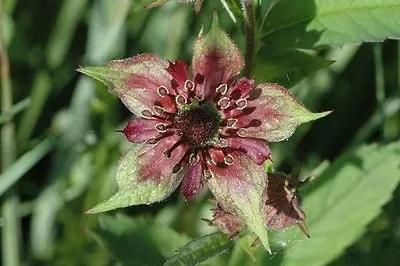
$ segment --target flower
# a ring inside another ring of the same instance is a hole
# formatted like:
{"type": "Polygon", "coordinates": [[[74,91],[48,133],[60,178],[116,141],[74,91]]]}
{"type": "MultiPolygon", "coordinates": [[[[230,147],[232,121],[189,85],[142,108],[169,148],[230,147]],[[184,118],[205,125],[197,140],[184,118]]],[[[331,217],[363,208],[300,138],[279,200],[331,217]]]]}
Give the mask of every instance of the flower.
{"type": "Polygon", "coordinates": [[[199,193],[205,181],[217,201],[226,212],[233,213],[247,224],[250,230],[256,233],[268,250],[268,240],[261,205],[262,194],[266,186],[267,175],[261,166],[270,155],[268,143],[284,140],[291,136],[298,125],[325,116],[330,112],[311,113],[292,95],[285,88],[273,83],[267,83],[256,85],[254,79],[237,77],[245,65],[239,50],[224,31],[219,28],[218,20],[215,15],[209,34],[199,36],[195,44],[192,63],[193,75],[189,74],[187,65],[183,61],[167,62],[153,54],[142,54],[126,59],[112,61],[105,66],[95,67],[80,67],[79,71],[106,84],[135,116],[122,131],[130,142],[136,143],[130,151],[121,158],[117,172],[118,192],[108,200],[91,209],[90,213],[105,211],[121,207],[142,204],[149,204],[166,199],[182,182],[181,191],[188,200],[199,193]]]}

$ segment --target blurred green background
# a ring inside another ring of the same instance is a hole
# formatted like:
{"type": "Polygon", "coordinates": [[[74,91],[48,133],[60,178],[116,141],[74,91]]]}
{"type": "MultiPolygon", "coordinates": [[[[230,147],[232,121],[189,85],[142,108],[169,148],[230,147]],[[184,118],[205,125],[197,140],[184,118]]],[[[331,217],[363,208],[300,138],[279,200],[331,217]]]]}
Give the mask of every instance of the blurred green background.
{"type": "MultiPolygon", "coordinates": [[[[85,211],[107,198],[116,190],[114,175],[117,161],[130,144],[122,135],[115,132],[123,127],[131,115],[115,95],[109,94],[104,86],[75,72],[78,65],[98,65],[113,59],[127,57],[146,52],[154,53],[171,61],[182,58],[190,63],[193,43],[203,25],[207,30],[214,10],[218,13],[223,29],[229,33],[244,54],[245,38],[239,0],[221,1],[205,0],[199,15],[195,15],[192,5],[172,1],[156,9],[143,9],[151,0],[37,0],[31,1],[1,0],[1,34],[5,45],[2,49],[2,71],[9,59],[10,74],[2,73],[2,107],[1,120],[2,170],[0,180],[2,259],[4,266],[23,265],[162,265],[179,248],[192,239],[217,231],[200,218],[210,218],[213,205],[207,192],[187,203],[178,192],[162,203],[127,208],[102,215],[86,215],[85,211]],[[11,96],[5,93],[10,88],[11,96]]],[[[220,252],[224,254],[205,261],[201,265],[395,265],[400,257],[400,143],[400,46],[398,41],[390,40],[380,43],[368,43],[335,47],[326,43],[318,47],[299,46],[289,54],[271,46],[263,34],[264,28],[259,27],[256,42],[257,53],[252,74],[261,82],[278,82],[286,86],[312,111],[335,110],[328,117],[300,127],[288,141],[271,145],[274,168],[288,173],[300,160],[304,164],[303,177],[314,175],[316,180],[302,191],[311,240],[298,233],[297,228],[271,233],[273,255],[269,255],[262,247],[250,248],[253,238],[244,237],[232,244],[224,240],[206,257],[220,252]]],[[[305,10],[293,5],[290,12],[278,13],[286,6],[282,5],[272,9],[264,24],[267,29],[275,22],[284,23],[285,18],[272,20],[305,10]]],[[[268,7],[269,1],[254,1],[256,25],[260,25],[268,7]]],[[[400,1],[393,1],[393,9],[400,14],[400,1]]],[[[376,31],[386,31],[387,25],[377,23],[376,31]]],[[[386,35],[399,38],[398,29],[386,35]]],[[[313,1],[301,0],[302,4],[311,7],[313,1]]]]}

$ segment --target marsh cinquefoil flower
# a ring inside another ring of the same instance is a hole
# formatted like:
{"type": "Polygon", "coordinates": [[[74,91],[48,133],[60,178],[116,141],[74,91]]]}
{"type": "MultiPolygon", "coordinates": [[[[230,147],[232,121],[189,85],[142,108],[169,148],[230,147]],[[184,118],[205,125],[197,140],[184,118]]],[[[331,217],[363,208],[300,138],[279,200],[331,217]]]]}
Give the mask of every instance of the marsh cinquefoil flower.
{"type": "Polygon", "coordinates": [[[120,161],[117,171],[117,182],[120,189],[114,196],[89,211],[93,213],[139,204],[150,204],[165,199],[182,183],[181,188],[183,195],[188,199],[197,194],[206,182],[218,202],[224,210],[235,215],[245,223],[251,231],[256,233],[268,250],[267,234],[262,206],[262,196],[267,184],[267,176],[261,164],[271,155],[267,143],[284,140],[291,136],[298,125],[324,116],[328,113],[311,113],[284,88],[276,84],[268,83],[256,85],[253,79],[237,77],[245,65],[238,49],[227,35],[219,27],[215,17],[208,34],[199,36],[195,44],[191,76],[186,64],[179,60],[171,64],[153,54],[142,54],[126,59],[113,61],[104,66],[96,67],[82,67],[78,70],[106,84],[135,116],[123,130],[128,140],[136,144],[120,161]]]}

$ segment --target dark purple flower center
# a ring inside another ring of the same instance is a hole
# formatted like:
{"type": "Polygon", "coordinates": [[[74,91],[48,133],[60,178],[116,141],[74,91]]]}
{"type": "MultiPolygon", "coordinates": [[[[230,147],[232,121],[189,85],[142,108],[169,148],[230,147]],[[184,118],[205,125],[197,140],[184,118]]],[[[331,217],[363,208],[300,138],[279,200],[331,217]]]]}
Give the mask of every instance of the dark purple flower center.
{"type": "Polygon", "coordinates": [[[201,147],[209,145],[213,140],[218,129],[220,118],[216,110],[209,104],[202,104],[200,103],[190,107],[186,110],[176,116],[175,121],[175,127],[183,142],[185,142],[194,147],[201,147]]]}

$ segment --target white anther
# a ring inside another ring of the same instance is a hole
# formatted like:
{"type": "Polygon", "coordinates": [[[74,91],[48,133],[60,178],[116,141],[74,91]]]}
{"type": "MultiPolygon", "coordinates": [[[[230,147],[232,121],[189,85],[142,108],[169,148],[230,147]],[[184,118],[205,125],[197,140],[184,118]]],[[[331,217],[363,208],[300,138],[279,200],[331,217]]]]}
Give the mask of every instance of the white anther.
{"type": "Polygon", "coordinates": [[[245,99],[238,99],[240,100],[236,101],[237,109],[242,109],[246,108],[247,104],[247,100],[245,99]]]}
{"type": "Polygon", "coordinates": [[[158,140],[157,138],[150,138],[146,140],[145,143],[148,144],[155,144],[159,141],[158,140]]]}
{"type": "Polygon", "coordinates": [[[228,125],[225,125],[229,128],[231,128],[235,127],[235,126],[238,121],[238,119],[234,118],[229,118],[226,123],[228,125]]]}
{"type": "Polygon", "coordinates": [[[154,110],[156,114],[161,115],[164,113],[165,113],[165,109],[160,106],[155,105],[154,107],[153,105],[153,110],[154,110]]]}
{"type": "Polygon", "coordinates": [[[163,133],[167,131],[167,125],[163,123],[159,123],[155,125],[155,128],[158,132],[163,133]]]}
{"type": "Polygon", "coordinates": [[[222,148],[224,148],[228,147],[229,144],[227,140],[226,139],[222,139],[222,138],[218,140],[217,145],[222,148]]]}
{"type": "Polygon", "coordinates": [[[198,155],[194,155],[193,152],[191,155],[190,153],[189,160],[189,164],[194,165],[195,165],[200,161],[200,157],[198,155]]]}
{"type": "Polygon", "coordinates": [[[218,164],[210,157],[207,157],[206,160],[207,164],[211,166],[214,166],[218,164]]]}
{"type": "Polygon", "coordinates": [[[227,84],[223,84],[219,85],[216,89],[216,92],[221,94],[223,95],[227,92],[228,86],[227,88],[227,84]]]}
{"type": "Polygon", "coordinates": [[[225,109],[229,107],[230,103],[230,99],[226,97],[222,97],[218,102],[217,104],[219,105],[221,109],[225,109]]]}
{"type": "Polygon", "coordinates": [[[157,88],[157,93],[162,97],[164,97],[169,94],[169,93],[168,89],[164,86],[161,86],[157,88]]]}
{"type": "Polygon", "coordinates": [[[181,106],[182,105],[183,105],[187,103],[187,100],[185,96],[179,94],[179,96],[178,94],[175,98],[176,103],[181,106]]]}
{"type": "Polygon", "coordinates": [[[141,112],[141,116],[144,118],[151,119],[153,115],[151,111],[147,110],[144,110],[141,112]]]}
{"type": "Polygon", "coordinates": [[[247,133],[247,130],[243,128],[239,128],[241,129],[238,129],[236,133],[240,136],[242,137],[246,137],[247,133]]]}
{"type": "Polygon", "coordinates": [[[190,91],[194,89],[194,83],[190,80],[186,80],[184,84],[184,87],[186,91],[190,91]]]}
{"type": "Polygon", "coordinates": [[[232,155],[227,155],[224,159],[225,164],[230,165],[232,165],[234,163],[234,159],[232,155]]]}

